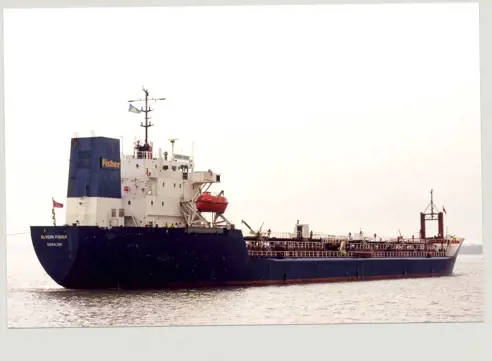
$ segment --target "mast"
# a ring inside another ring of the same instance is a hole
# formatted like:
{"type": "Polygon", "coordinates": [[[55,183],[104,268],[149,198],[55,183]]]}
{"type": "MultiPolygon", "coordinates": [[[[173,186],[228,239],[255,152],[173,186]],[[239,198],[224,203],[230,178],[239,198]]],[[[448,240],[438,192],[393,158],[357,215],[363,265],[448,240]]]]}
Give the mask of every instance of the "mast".
{"type": "Polygon", "coordinates": [[[148,145],[148,128],[154,125],[150,121],[149,113],[155,109],[151,109],[149,105],[149,101],[154,101],[154,102],[162,100],[165,100],[165,98],[149,98],[149,91],[143,87],[142,88],[142,89],[145,95],[145,99],[140,99],[130,100],[128,101],[129,103],[138,102],[144,101],[145,105],[145,107],[144,108],[140,107],[140,112],[143,112],[145,116],[145,123],[141,123],[141,125],[140,126],[145,128],[145,140],[144,145],[148,145]]]}
{"type": "Polygon", "coordinates": [[[437,220],[437,218],[435,218],[435,214],[436,215],[439,213],[438,210],[433,201],[433,189],[431,189],[430,192],[430,202],[425,211],[424,210],[424,214],[429,208],[430,206],[430,213],[426,213],[426,215],[428,215],[431,217],[426,220],[437,220]]]}
{"type": "Polygon", "coordinates": [[[444,231],[443,212],[439,212],[433,201],[433,191],[431,188],[430,195],[430,202],[425,211],[421,213],[421,228],[420,233],[421,239],[427,239],[426,230],[426,221],[438,221],[438,238],[444,238],[444,231]],[[428,211],[430,207],[430,211],[428,211]]]}

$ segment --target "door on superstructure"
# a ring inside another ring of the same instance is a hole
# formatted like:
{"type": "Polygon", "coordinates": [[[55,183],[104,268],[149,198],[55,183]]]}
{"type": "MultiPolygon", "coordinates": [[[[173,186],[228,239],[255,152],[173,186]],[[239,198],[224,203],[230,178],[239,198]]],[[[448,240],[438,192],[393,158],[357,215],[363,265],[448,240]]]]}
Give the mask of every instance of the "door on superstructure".
{"type": "Polygon", "coordinates": [[[81,224],[85,224],[86,220],[85,218],[86,212],[85,213],[86,207],[86,199],[84,198],[79,198],[76,205],[76,219],[77,223],[81,224]]]}

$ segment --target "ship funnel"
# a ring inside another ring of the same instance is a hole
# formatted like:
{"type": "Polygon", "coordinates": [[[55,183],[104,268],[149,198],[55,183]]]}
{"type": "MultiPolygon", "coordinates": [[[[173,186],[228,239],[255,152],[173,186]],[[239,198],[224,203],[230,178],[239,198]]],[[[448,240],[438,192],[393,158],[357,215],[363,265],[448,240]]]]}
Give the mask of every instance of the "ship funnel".
{"type": "Polygon", "coordinates": [[[67,193],[67,215],[66,220],[67,224],[96,225],[107,225],[107,210],[121,208],[121,168],[120,139],[115,139],[103,137],[88,137],[86,138],[74,138],[71,145],[67,193]]]}

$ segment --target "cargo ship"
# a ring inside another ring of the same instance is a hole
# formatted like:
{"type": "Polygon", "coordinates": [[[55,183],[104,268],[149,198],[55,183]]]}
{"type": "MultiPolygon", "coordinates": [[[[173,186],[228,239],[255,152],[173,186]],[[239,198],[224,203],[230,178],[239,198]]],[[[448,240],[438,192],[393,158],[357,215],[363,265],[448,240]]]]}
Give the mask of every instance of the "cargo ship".
{"type": "Polygon", "coordinates": [[[144,140],[135,142],[132,154],[124,155],[120,148],[120,139],[94,136],[88,137],[73,137],[71,141],[66,204],[53,201],[53,225],[30,227],[33,247],[40,263],[47,274],[59,285],[68,289],[158,289],[274,285],[301,283],[359,281],[387,279],[448,276],[452,274],[457,256],[464,239],[444,234],[444,208],[442,212],[434,205],[432,190],[430,203],[425,211],[420,213],[420,231],[417,236],[384,238],[375,234],[367,237],[361,231],[357,234],[335,235],[313,233],[307,224],[293,221],[293,231],[282,234],[276,234],[264,229],[253,230],[245,220],[240,221],[250,230],[246,235],[225,217],[229,202],[223,191],[214,194],[209,188],[222,184],[221,174],[209,169],[205,171],[195,170],[193,156],[174,153],[175,139],[170,139],[170,152],[154,149],[154,145],[148,138],[151,108],[148,104],[165,98],[150,98],[148,90],[144,89],[145,98],[129,102],[129,111],[146,116],[141,125],[145,130],[144,140]],[[65,225],[56,225],[54,208],[66,208],[65,225]],[[438,235],[430,236],[425,232],[428,221],[438,221],[438,235]],[[140,109],[133,105],[137,101],[144,103],[140,109]]]}

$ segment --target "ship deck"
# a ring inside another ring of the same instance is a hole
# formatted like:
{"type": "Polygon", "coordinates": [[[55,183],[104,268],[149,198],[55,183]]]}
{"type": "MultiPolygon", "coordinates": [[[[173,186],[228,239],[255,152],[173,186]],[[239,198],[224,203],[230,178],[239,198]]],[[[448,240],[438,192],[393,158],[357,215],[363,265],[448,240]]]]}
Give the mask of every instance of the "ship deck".
{"type": "Polygon", "coordinates": [[[257,236],[246,236],[245,239],[249,257],[256,258],[320,259],[349,259],[354,258],[359,259],[363,258],[378,259],[405,259],[446,257],[451,246],[457,245],[462,241],[448,238],[414,239],[404,239],[400,237],[384,241],[369,240],[365,239],[359,240],[349,240],[341,238],[284,238],[257,236]]]}

